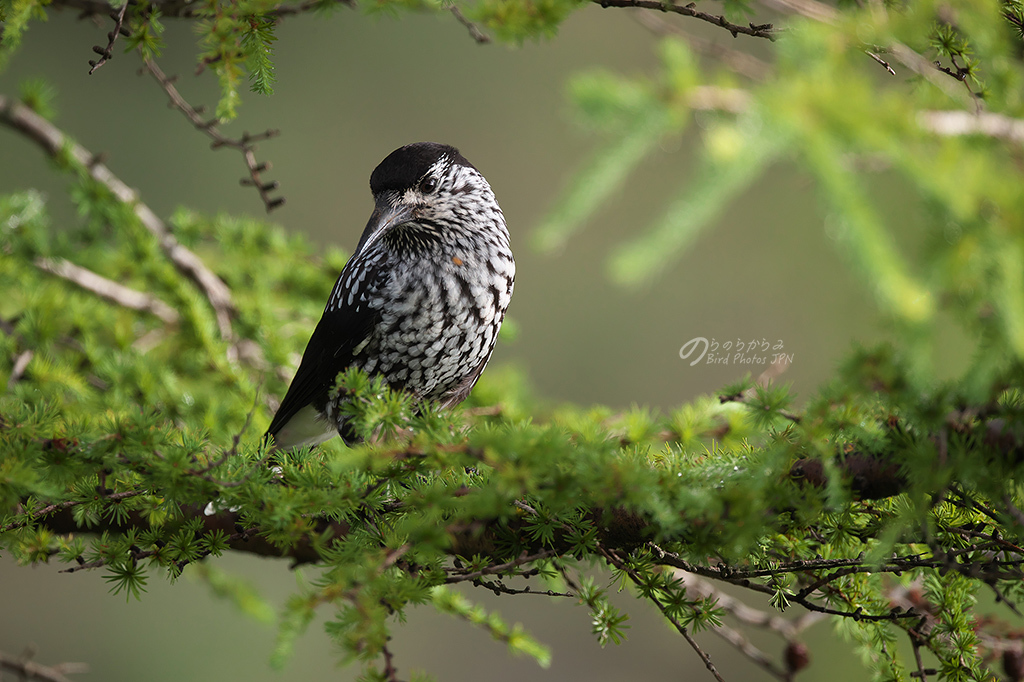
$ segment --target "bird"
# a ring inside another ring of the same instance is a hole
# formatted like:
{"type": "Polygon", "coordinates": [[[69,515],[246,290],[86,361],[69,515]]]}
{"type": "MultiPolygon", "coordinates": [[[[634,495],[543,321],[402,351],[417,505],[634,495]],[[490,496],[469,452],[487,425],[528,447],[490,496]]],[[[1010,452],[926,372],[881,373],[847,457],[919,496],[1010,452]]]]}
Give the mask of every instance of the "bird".
{"type": "Polygon", "coordinates": [[[338,374],[351,366],[382,378],[388,386],[449,408],[464,400],[481,375],[491,355],[514,289],[515,264],[505,217],[486,178],[453,146],[421,141],[400,147],[384,158],[369,177],[375,206],[356,248],[340,274],[302,356],[298,369],[265,434],[275,452],[319,444],[339,434],[347,444],[358,440],[341,409],[345,396],[331,396],[338,374]]]}

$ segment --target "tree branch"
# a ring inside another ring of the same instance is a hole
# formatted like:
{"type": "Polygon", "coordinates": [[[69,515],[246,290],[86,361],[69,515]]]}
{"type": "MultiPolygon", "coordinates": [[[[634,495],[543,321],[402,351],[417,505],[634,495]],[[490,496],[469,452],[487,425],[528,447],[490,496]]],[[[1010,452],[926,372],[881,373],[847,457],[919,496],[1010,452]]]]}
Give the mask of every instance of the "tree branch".
{"type": "Polygon", "coordinates": [[[150,313],[170,325],[177,324],[180,318],[178,312],[155,296],[129,288],[64,259],[39,258],[35,262],[36,266],[45,271],[69,281],[101,297],[125,308],[150,313]]]}
{"type": "Polygon", "coordinates": [[[1012,118],[1004,115],[986,112],[972,113],[960,110],[950,111],[923,111],[917,117],[922,128],[942,136],[980,135],[1009,141],[1020,144],[1024,142],[1024,120],[1012,118]]]}
{"type": "Polygon", "coordinates": [[[897,42],[888,47],[888,51],[901,63],[915,73],[923,77],[949,97],[963,104],[970,104],[972,98],[964,96],[964,91],[940,74],[935,64],[907,46],[897,42]]]}
{"type": "MultiPolygon", "coordinates": [[[[724,680],[709,656],[692,637],[686,627],[668,611],[665,605],[655,595],[650,595],[650,599],[663,615],[684,638],[701,659],[707,669],[718,682],[724,682],[724,680]]],[[[626,574],[635,585],[642,588],[643,582],[638,574],[627,566],[625,562],[612,551],[598,545],[598,551],[610,565],[626,574]]]]}
{"type": "Polygon", "coordinates": [[[8,378],[7,389],[9,390],[23,377],[26,370],[34,355],[34,350],[28,349],[17,354],[13,359],[11,373],[8,378]]]}
{"type": "Polygon", "coordinates": [[[32,652],[28,651],[22,657],[16,657],[0,651],[0,671],[6,671],[19,676],[21,680],[36,680],[40,682],[73,682],[65,675],[84,673],[88,672],[88,666],[82,663],[65,663],[52,666],[45,666],[32,661],[32,652]]]}
{"type": "Polygon", "coordinates": [[[766,5],[778,11],[797,14],[806,18],[823,23],[835,23],[840,15],[840,11],[817,0],[762,0],[766,5]]]}
{"type": "Polygon", "coordinates": [[[491,42],[491,38],[486,34],[474,23],[465,17],[453,0],[443,3],[459,23],[466,27],[474,41],[479,44],[487,44],[491,42]]]}
{"type": "Polygon", "coordinates": [[[66,154],[83,167],[92,179],[106,187],[118,201],[130,207],[140,222],[157,240],[165,255],[181,273],[191,280],[203,291],[215,314],[221,336],[228,341],[234,337],[230,320],[236,313],[230,290],[224,282],[208,268],[196,254],[179,243],[162,220],[146,205],[139,200],[137,194],[119,179],[89,151],[69,138],[54,125],[27,107],[4,95],[0,95],[0,123],[6,125],[36,143],[51,157],[58,158],[66,154]]]}
{"type": "Polygon", "coordinates": [[[770,24],[756,25],[752,23],[746,26],[741,25],[730,22],[723,16],[709,14],[695,9],[697,4],[678,5],[670,1],[662,2],[655,0],[591,0],[603,8],[639,8],[674,13],[699,19],[726,29],[735,37],[741,34],[775,41],[779,31],[770,24]]]}
{"type": "Polygon", "coordinates": [[[108,42],[105,47],[97,46],[93,46],[93,51],[100,55],[99,60],[89,60],[90,68],[89,75],[91,75],[105,64],[108,60],[112,58],[112,49],[119,35],[130,35],[128,29],[123,26],[125,15],[129,4],[129,0],[125,0],[119,11],[113,11],[109,14],[115,23],[113,30],[107,34],[108,42]]]}
{"type": "Polygon", "coordinates": [[[891,66],[888,62],[883,59],[875,52],[866,49],[865,53],[884,68],[890,75],[895,76],[897,75],[895,70],[891,66]]]}
{"type": "Polygon", "coordinates": [[[710,630],[715,634],[727,642],[754,663],[776,678],[788,682],[789,676],[766,654],[757,647],[742,633],[735,629],[723,624],[710,630]]]}
{"type": "Polygon", "coordinates": [[[203,120],[201,110],[190,105],[174,86],[175,77],[168,77],[153,60],[142,54],[143,69],[153,76],[169,97],[171,106],[185,115],[195,128],[212,139],[211,148],[216,149],[227,147],[238,150],[242,155],[250,176],[241,180],[242,185],[255,187],[268,213],[283,205],[286,201],[284,197],[271,197],[270,193],[278,188],[277,181],[265,182],[262,178],[262,173],[271,169],[269,162],[259,163],[255,157],[255,143],[278,136],[279,130],[269,129],[260,134],[251,135],[246,132],[239,139],[230,138],[221,133],[218,127],[218,119],[203,120]]]}

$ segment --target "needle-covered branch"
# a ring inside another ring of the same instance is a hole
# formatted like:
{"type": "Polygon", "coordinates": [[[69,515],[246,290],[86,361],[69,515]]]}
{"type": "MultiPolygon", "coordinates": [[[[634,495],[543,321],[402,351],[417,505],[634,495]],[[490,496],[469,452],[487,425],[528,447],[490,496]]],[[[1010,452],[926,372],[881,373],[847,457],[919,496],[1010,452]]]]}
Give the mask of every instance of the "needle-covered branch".
{"type": "Polygon", "coordinates": [[[24,105],[4,95],[0,95],[0,123],[16,131],[42,148],[44,152],[54,159],[68,163],[108,190],[121,204],[130,209],[142,226],[156,238],[161,249],[172,264],[202,289],[215,314],[221,335],[226,339],[232,338],[231,318],[236,313],[231,292],[222,280],[206,266],[195,253],[182,245],[158,216],[94,154],[72,140],[50,122],[24,105]]]}
{"type": "MultiPolygon", "coordinates": [[[[840,449],[821,462],[820,482],[796,476],[787,451],[808,446],[822,416],[812,408],[797,415],[777,401],[774,427],[761,433],[761,445],[711,459],[687,457],[676,435],[666,450],[664,433],[674,429],[656,419],[638,433],[636,413],[618,418],[633,425],[631,439],[609,441],[584,437],[591,426],[508,425],[485,409],[466,415],[440,413],[353,371],[338,383],[351,396],[355,418],[380,435],[380,441],[339,452],[301,451],[279,456],[279,471],[268,469],[263,444],[235,440],[228,457],[202,440],[161,425],[157,415],[120,418],[109,432],[42,434],[37,416],[8,403],[4,409],[0,445],[33,461],[51,461],[79,481],[59,500],[19,496],[1,531],[10,535],[25,560],[44,561],[56,557],[73,565],[69,570],[107,569],[122,590],[137,591],[145,571],[165,571],[173,577],[192,564],[231,550],[324,567],[332,579],[318,587],[302,609],[338,602],[373,620],[372,602],[403,606],[397,595],[416,585],[426,591],[457,582],[512,596],[540,592],[574,594],[594,606],[600,598],[568,577],[563,590],[532,584],[552,568],[600,559],[622,575],[677,628],[716,679],[723,676],[690,632],[721,627],[720,613],[733,613],[742,624],[774,628],[797,648],[796,630],[677,577],[675,569],[771,598],[771,602],[867,626],[903,628],[940,613],[924,602],[905,607],[889,600],[886,576],[915,575],[934,582],[950,576],[995,587],[1003,600],[1017,599],[1004,591],[1024,578],[1024,547],[1014,519],[1014,493],[997,494],[1007,481],[992,479],[970,494],[956,487],[957,505],[943,501],[943,486],[929,490],[935,467],[922,459],[918,470],[910,453],[923,445],[936,452],[933,437],[912,435],[910,424],[882,420],[883,440],[873,439],[875,459],[901,461],[901,487],[869,501],[855,501],[850,484],[861,476],[856,456],[840,449]],[[931,515],[927,527],[911,524],[886,555],[874,555],[891,525],[904,523],[905,490],[925,497],[917,514],[931,515]],[[203,502],[212,499],[220,512],[207,514],[203,502]],[[507,586],[508,580],[526,581],[531,589],[507,586]],[[83,544],[82,535],[99,535],[99,543],[83,544]],[[842,552],[829,538],[845,537],[842,552]],[[650,450],[650,456],[636,457],[637,446],[650,450]]],[[[1013,462],[1019,447],[1005,412],[995,428],[990,409],[962,410],[939,421],[964,439],[947,439],[944,466],[950,471],[974,461],[1013,462]]],[[[790,662],[775,663],[731,627],[718,632],[756,664],[781,677],[792,673],[790,662]]],[[[709,402],[707,408],[722,415],[738,408],[753,416],[763,412],[763,403],[709,402]]],[[[370,638],[359,645],[381,653],[387,642],[370,638]]],[[[732,422],[749,444],[751,423],[732,422]]],[[[934,655],[945,656],[941,640],[926,640],[934,655]]],[[[614,434],[621,426],[601,418],[600,427],[614,434]]]]}
{"type": "Polygon", "coordinates": [[[175,77],[168,77],[150,56],[142,55],[143,69],[153,76],[169,97],[170,105],[182,113],[192,124],[198,130],[212,139],[211,149],[230,148],[235,149],[242,154],[249,176],[241,181],[242,185],[255,187],[268,213],[285,204],[285,197],[272,197],[270,193],[277,189],[278,185],[276,181],[267,181],[261,176],[271,168],[269,162],[258,162],[255,156],[257,142],[275,137],[280,133],[272,128],[254,135],[245,133],[238,139],[228,137],[220,131],[218,118],[204,119],[201,110],[194,107],[182,96],[174,85],[175,77]]]}

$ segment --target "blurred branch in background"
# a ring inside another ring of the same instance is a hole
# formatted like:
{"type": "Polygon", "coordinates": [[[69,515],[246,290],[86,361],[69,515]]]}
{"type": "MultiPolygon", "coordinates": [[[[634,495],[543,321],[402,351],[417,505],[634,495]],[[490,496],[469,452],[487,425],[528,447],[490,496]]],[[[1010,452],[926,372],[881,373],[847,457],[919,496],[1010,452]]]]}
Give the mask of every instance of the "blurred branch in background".
{"type": "Polygon", "coordinates": [[[0,651],[0,670],[10,673],[27,682],[73,682],[67,675],[87,673],[89,669],[87,665],[82,663],[64,663],[51,666],[46,666],[33,661],[34,654],[33,650],[27,650],[20,656],[16,657],[0,651]]]}

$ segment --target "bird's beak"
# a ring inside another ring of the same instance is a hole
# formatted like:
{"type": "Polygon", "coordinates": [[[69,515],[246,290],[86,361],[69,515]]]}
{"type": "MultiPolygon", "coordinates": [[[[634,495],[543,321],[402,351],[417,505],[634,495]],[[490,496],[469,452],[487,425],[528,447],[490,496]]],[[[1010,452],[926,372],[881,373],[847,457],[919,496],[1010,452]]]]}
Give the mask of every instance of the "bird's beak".
{"type": "Polygon", "coordinates": [[[356,249],[356,254],[368,248],[392,228],[410,221],[413,217],[413,206],[399,202],[397,198],[383,195],[376,199],[376,204],[356,249]]]}

